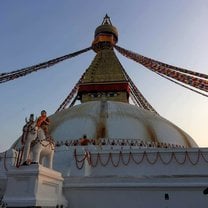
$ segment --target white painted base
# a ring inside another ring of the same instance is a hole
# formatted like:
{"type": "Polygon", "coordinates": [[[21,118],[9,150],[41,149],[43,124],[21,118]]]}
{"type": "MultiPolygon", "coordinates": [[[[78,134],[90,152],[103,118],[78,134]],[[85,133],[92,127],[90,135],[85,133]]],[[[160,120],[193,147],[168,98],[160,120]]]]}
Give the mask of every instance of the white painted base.
{"type": "Polygon", "coordinates": [[[142,177],[144,178],[136,177],[128,177],[111,176],[107,177],[69,177],[64,179],[64,189],[69,203],[68,208],[116,208],[180,208],[208,208],[208,195],[202,192],[208,187],[208,177],[203,177],[197,176],[190,178],[186,176],[176,177],[172,176],[168,177],[142,177]]]}
{"type": "Polygon", "coordinates": [[[62,191],[63,179],[60,172],[55,171],[42,166],[38,164],[34,164],[29,166],[22,166],[18,169],[14,167],[7,172],[8,180],[6,190],[3,201],[7,203],[8,207],[26,207],[33,206],[50,207],[54,207],[63,205],[63,207],[67,207],[67,202],[63,196],[62,191]]]}

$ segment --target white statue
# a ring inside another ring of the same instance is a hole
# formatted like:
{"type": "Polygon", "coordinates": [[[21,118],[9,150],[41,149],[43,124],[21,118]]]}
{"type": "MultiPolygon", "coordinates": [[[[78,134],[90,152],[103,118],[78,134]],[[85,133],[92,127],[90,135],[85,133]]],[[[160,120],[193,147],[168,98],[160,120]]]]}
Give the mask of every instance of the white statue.
{"type": "Polygon", "coordinates": [[[49,168],[52,168],[53,159],[55,146],[53,141],[50,137],[46,138],[45,134],[42,128],[37,128],[35,120],[34,122],[34,117],[31,113],[29,121],[26,120],[26,123],[23,129],[22,141],[23,145],[23,158],[22,156],[23,165],[27,165],[31,163],[39,163],[49,168]]]}
{"type": "Polygon", "coordinates": [[[24,163],[22,164],[27,164],[29,159],[30,149],[31,144],[37,137],[37,131],[36,122],[35,124],[33,113],[32,115],[31,113],[30,118],[28,122],[27,118],[25,119],[26,123],[23,128],[23,132],[22,136],[21,141],[23,145],[23,156],[22,160],[24,163]]]}

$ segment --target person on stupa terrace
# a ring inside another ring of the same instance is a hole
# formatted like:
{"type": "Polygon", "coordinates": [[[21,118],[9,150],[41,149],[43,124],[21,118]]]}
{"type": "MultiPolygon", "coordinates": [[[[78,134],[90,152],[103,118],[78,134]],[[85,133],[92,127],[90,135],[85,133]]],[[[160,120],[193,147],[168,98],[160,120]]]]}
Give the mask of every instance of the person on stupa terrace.
{"type": "Polygon", "coordinates": [[[87,140],[87,136],[85,133],[82,138],[79,139],[79,142],[81,146],[82,146],[89,145],[87,144],[91,141],[88,139],[87,140]]]}
{"type": "Polygon", "coordinates": [[[50,138],[49,132],[48,129],[49,124],[50,126],[50,121],[48,117],[47,116],[47,112],[44,110],[41,111],[41,116],[38,117],[36,125],[38,128],[42,128],[45,134],[46,138],[50,138]]]}

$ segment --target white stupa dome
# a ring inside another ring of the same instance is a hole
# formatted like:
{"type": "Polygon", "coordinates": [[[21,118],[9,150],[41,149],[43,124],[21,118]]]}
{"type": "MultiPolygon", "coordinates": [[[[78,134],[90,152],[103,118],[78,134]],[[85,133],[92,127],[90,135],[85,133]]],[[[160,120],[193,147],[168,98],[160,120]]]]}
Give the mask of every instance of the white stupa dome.
{"type": "Polygon", "coordinates": [[[140,140],[144,142],[149,142],[162,143],[185,147],[197,147],[197,145],[192,138],[177,126],[167,120],[156,114],[133,105],[121,102],[105,101],[91,101],[93,102],[88,102],[75,106],[54,114],[50,118],[51,122],[50,131],[52,136],[57,142],[61,142],[79,139],[85,134],[88,138],[97,139],[102,133],[102,137],[110,139],[123,139],[140,140]]]}

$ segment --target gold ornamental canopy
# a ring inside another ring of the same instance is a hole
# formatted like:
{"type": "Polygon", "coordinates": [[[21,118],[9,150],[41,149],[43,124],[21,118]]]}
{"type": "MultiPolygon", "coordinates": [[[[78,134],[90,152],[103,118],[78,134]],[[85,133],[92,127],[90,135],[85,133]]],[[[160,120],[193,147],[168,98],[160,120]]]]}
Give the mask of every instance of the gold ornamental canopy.
{"type": "Polygon", "coordinates": [[[118,39],[118,33],[117,28],[113,26],[111,22],[110,18],[106,13],[106,15],[103,20],[102,24],[96,28],[94,36],[94,40],[92,44],[92,47],[95,52],[97,52],[103,49],[110,48],[117,43],[118,39]]]}

